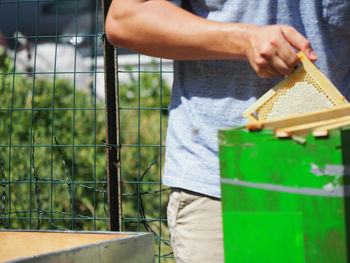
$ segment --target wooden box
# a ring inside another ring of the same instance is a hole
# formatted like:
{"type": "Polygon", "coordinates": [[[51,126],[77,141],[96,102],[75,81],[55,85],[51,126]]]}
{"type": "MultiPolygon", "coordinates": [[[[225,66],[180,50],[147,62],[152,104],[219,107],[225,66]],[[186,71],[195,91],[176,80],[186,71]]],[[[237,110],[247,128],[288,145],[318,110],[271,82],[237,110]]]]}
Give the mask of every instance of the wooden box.
{"type": "Polygon", "coordinates": [[[154,262],[154,242],[152,233],[132,233],[110,232],[89,232],[31,231],[4,230],[0,232],[0,262],[90,262],[97,263],[108,262],[128,263],[139,262],[145,263],[154,262]]]}

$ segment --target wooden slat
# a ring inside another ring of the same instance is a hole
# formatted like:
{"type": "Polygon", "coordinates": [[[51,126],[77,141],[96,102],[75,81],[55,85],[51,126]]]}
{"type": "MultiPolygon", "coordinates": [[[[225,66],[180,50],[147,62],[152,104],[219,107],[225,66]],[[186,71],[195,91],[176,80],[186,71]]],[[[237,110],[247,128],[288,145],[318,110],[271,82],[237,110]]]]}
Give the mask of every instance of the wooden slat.
{"type": "MultiPolygon", "coordinates": [[[[263,121],[256,123],[256,125],[260,125],[265,129],[277,129],[281,128],[294,126],[299,125],[326,120],[330,120],[336,118],[344,117],[350,114],[350,104],[346,104],[344,105],[338,106],[330,109],[326,109],[311,113],[307,113],[293,116],[285,118],[263,121]]],[[[246,127],[249,129],[249,126],[246,127]]]]}
{"type": "Polygon", "coordinates": [[[350,124],[350,117],[346,120],[345,120],[333,123],[330,123],[326,125],[320,126],[316,128],[314,128],[312,132],[315,137],[326,136],[324,135],[329,133],[327,132],[332,129],[341,128],[339,127],[349,126],[350,124]]]}
{"type": "Polygon", "coordinates": [[[315,80],[319,82],[320,86],[321,89],[332,99],[336,106],[337,105],[342,105],[348,103],[346,99],[345,98],[333,84],[314,64],[301,52],[299,52],[298,55],[302,61],[303,65],[305,69],[315,80]]]}
{"type": "Polygon", "coordinates": [[[322,126],[332,125],[333,124],[337,124],[345,122],[350,121],[350,116],[344,116],[342,117],[318,121],[291,126],[276,129],[275,131],[276,137],[288,137],[287,133],[288,134],[291,134],[297,132],[308,131],[308,130],[322,126]]]}

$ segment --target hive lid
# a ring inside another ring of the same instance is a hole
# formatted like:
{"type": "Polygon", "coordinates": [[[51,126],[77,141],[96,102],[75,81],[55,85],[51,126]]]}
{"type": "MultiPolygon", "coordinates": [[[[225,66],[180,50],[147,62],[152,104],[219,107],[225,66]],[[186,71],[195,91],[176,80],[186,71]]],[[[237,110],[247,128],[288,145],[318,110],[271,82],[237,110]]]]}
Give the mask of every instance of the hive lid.
{"type": "Polygon", "coordinates": [[[349,104],[345,98],[328,79],[302,52],[297,53],[301,62],[300,66],[291,74],[266,93],[242,114],[250,123],[279,119],[302,114],[315,112],[326,109],[330,109],[340,105],[349,104]]]}

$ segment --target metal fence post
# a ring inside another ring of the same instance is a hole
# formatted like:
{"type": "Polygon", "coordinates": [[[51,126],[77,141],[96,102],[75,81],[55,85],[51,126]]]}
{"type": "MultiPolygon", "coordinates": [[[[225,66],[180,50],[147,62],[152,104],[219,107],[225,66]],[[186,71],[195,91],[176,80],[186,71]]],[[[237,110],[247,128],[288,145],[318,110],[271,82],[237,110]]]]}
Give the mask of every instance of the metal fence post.
{"type": "MultiPolygon", "coordinates": [[[[107,170],[108,197],[109,211],[109,231],[121,231],[121,203],[120,180],[120,171],[121,173],[120,164],[120,141],[118,127],[119,129],[119,105],[117,95],[118,86],[116,85],[117,81],[117,50],[112,46],[108,42],[104,34],[104,57],[105,79],[105,96],[106,118],[106,138],[107,170]]],[[[111,0],[102,0],[104,18],[104,22],[111,3],[111,0]]]]}

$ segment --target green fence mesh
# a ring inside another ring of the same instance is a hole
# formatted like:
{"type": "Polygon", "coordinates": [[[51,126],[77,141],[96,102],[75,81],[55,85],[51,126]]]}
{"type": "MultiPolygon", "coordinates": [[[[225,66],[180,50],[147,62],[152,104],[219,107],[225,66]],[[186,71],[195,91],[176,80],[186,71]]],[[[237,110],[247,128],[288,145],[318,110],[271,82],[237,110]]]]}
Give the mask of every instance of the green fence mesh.
{"type": "Polygon", "coordinates": [[[105,110],[100,91],[103,86],[103,64],[101,43],[102,27],[101,1],[53,0],[38,1],[24,0],[0,0],[0,151],[1,193],[0,228],[98,230],[107,229],[106,167],[105,146],[103,141],[105,137],[105,110]]]}
{"type": "Polygon", "coordinates": [[[172,65],[170,61],[151,58],[138,54],[118,55],[119,104],[121,153],[121,178],[122,200],[122,221],[123,229],[129,231],[149,231],[155,234],[158,261],[171,262],[172,256],[168,230],[166,222],[166,207],[170,188],[163,186],[161,182],[165,148],[165,138],[168,115],[168,107],[170,96],[170,87],[172,79],[172,65]]]}
{"type": "MultiPolygon", "coordinates": [[[[104,37],[102,22],[102,0],[0,0],[0,179],[1,185],[0,228],[7,229],[103,230],[107,230],[109,217],[107,192],[106,145],[106,117],[104,95],[104,79],[102,42],[104,37]]],[[[152,231],[155,237],[157,262],[173,262],[168,229],[166,223],[166,208],[169,191],[161,182],[165,148],[165,139],[172,74],[172,66],[170,61],[151,58],[122,49],[118,49],[117,82],[118,86],[116,114],[118,118],[120,145],[116,145],[120,155],[119,171],[121,175],[119,183],[122,206],[120,218],[123,231],[152,231]]]]}

